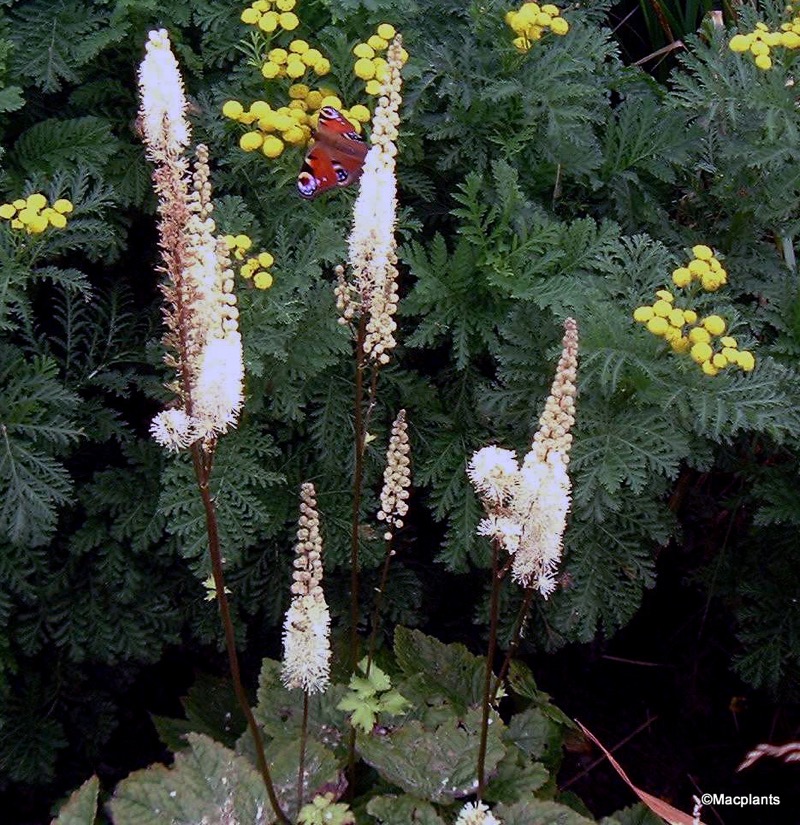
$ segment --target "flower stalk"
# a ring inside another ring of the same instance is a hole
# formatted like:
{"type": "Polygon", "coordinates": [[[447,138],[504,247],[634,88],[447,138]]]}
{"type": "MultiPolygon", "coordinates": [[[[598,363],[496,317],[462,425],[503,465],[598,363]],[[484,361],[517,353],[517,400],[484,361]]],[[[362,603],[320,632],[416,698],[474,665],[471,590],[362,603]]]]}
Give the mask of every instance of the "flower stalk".
{"type": "Polygon", "coordinates": [[[485,786],[485,763],[490,708],[495,699],[500,681],[506,674],[520,637],[533,594],[537,591],[546,599],[555,589],[555,572],[561,556],[562,542],[570,500],[571,483],[566,471],[572,439],[571,430],[574,423],[577,368],[578,334],[576,321],[568,317],[565,322],[562,352],[548,398],[530,449],[520,466],[513,451],[494,446],[485,447],[474,453],[468,467],[469,478],[482,500],[487,514],[478,527],[478,534],[491,537],[492,557],[489,637],[483,693],[481,736],[477,766],[478,782],[477,797],[480,802],[485,786]],[[509,568],[513,577],[526,591],[515,629],[514,640],[504,662],[500,676],[492,687],[492,668],[496,648],[500,585],[509,568]],[[499,556],[501,548],[509,552],[509,564],[501,569],[499,556]]]}
{"type": "Polygon", "coordinates": [[[235,643],[235,636],[225,585],[216,509],[210,483],[217,438],[236,424],[243,401],[243,362],[233,277],[226,245],[215,233],[207,148],[198,145],[193,169],[184,153],[191,140],[182,81],[166,30],[151,31],[139,73],[141,104],[139,120],[148,158],[154,165],[153,180],[158,199],[159,230],[165,280],[161,286],[164,302],[166,363],[176,376],[168,385],[175,395],[172,406],[158,414],[150,427],[154,439],[168,451],[190,450],[199,493],[203,503],[214,586],[235,694],[253,739],[257,765],[277,820],[284,825],[290,825],[276,795],[265,755],[263,740],[243,687],[235,643]]]}

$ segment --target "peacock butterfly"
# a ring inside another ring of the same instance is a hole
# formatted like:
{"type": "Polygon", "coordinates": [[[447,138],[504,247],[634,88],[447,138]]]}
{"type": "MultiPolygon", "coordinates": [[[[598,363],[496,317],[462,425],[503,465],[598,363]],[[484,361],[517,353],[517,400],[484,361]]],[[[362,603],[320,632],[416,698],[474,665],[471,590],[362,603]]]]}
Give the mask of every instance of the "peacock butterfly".
{"type": "Polygon", "coordinates": [[[297,180],[297,188],[302,198],[311,199],[323,192],[338,186],[348,186],[360,177],[368,149],[368,145],[362,137],[354,131],[352,124],[333,106],[325,106],[320,110],[317,128],[314,133],[314,142],[307,154],[297,180]]]}

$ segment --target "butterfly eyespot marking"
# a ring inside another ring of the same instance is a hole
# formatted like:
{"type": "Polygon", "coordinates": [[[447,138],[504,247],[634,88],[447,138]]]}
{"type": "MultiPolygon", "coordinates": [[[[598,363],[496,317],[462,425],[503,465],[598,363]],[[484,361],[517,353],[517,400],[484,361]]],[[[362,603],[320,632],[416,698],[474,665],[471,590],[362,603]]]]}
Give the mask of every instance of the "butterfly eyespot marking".
{"type": "Polygon", "coordinates": [[[311,199],[324,192],[337,187],[347,186],[358,180],[362,172],[368,146],[364,139],[354,131],[350,122],[346,120],[338,110],[330,106],[325,106],[320,111],[318,125],[314,133],[314,141],[308,151],[297,179],[297,185],[300,195],[307,199],[311,199]]]}
{"type": "Polygon", "coordinates": [[[312,198],[316,194],[318,187],[317,182],[313,175],[307,172],[303,171],[298,175],[297,184],[298,191],[303,198],[312,198]]]}
{"type": "Polygon", "coordinates": [[[338,163],[334,161],[333,166],[337,180],[340,183],[344,184],[350,177],[348,172],[338,163]]]}

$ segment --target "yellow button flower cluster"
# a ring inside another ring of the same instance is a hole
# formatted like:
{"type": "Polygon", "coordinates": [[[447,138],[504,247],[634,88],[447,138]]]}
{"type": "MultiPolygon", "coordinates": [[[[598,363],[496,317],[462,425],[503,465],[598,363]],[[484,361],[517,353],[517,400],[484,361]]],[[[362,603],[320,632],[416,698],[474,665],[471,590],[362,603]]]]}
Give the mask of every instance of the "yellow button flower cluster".
{"type": "Polygon", "coordinates": [[[257,100],[245,111],[241,103],[231,100],[223,105],[223,115],[246,125],[255,125],[256,129],[244,133],[239,140],[240,148],[248,152],[259,150],[267,157],[276,158],[284,151],[285,144],[296,145],[303,145],[308,142],[311,132],[306,111],[302,107],[284,106],[273,109],[267,101],[257,100]]]}
{"type": "Polygon", "coordinates": [[[569,23],[560,16],[560,11],[555,5],[549,4],[540,5],[530,2],[526,2],[516,11],[512,10],[508,12],[505,17],[506,22],[517,36],[512,41],[516,49],[521,52],[527,52],[535,41],[540,40],[545,32],[549,30],[554,34],[561,36],[566,35],[569,30],[569,23]]]}
{"type": "Polygon", "coordinates": [[[238,261],[243,261],[246,252],[252,247],[252,241],[250,237],[244,234],[240,234],[235,236],[229,234],[224,236],[225,243],[233,258],[238,261]]]}
{"type": "MultiPolygon", "coordinates": [[[[330,73],[330,61],[304,39],[292,39],[285,48],[277,46],[267,51],[261,74],[268,80],[290,79],[287,104],[283,106],[271,106],[266,100],[257,100],[247,109],[237,100],[227,100],[222,107],[223,115],[235,121],[254,128],[241,135],[239,142],[241,149],[248,152],[259,151],[266,157],[274,159],[282,154],[287,145],[302,147],[308,144],[318,119],[317,114],[322,107],[331,106],[339,110],[351,123],[355,131],[362,133],[362,124],[370,120],[371,114],[364,105],[356,105],[347,111],[340,99],[329,89],[314,89],[302,80],[310,69],[319,77],[330,73]]],[[[287,31],[293,29],[280,22],[273,29],[271,13],[282,19],[296,6],[296,0],[256,0],[242,15],[243,22],[256,26],[268,34],[268,42],[271,42],[271,33],[280,27],[287,31]]],[[[381,26],[379,30],[394,35],[394,28],[381,26]]]]}
{"type": "Polygon", "coordinates": [[[0,204],[0,218],[9,221],[12,229],[23,230],[30,234],[41,234],[50,226],[60,229],[65,228],[67,223],[66,216],[73,211],[73,205],[68,199],[58,199],[52,205],[48,207],[46,197],[40,193],[34,193],[25,198],[17,199],[9,203],[0,204]]]}
{"type": "Polygon", "coordinates": [[[299,26],[299,20],[296,14],[292,11],[296,5],[296,0],[256,0],[241,13],[241,20],[246,24],[255,26],[265,33],[273,33],[279,28],[285,31],[293,31],[299,26]]]}
{"type": "MultiPolygon", "coordinates": [[[[689,355],[701,368],[706,375],[713,376],[728,366],[737,366],[745,372],[753,370],[756,360],[751,352],[739,349],[735,338],[726,334],[726,321],[720,315],[709,315],[699,320],[696,310],[675,306],[675,296],[667,289],[656,291],[656,299],[653,304],[637,307],[633,314],[634,320],[645,325],[651,333],[664,339],[676,353],[689,355]]],[[[691,250],[694,257],[688,266],[677,268],[673,274],[673,282],[682,289],[698,279],[705,291],[714,291],[726,280],[724,271],[709,246],[697,245],[691,250]],[[705,264],[701,272],[696,272],[698,263],[705,264]],[[711,261],[717,262],[717,269],[711,269],[711,261]]]]}
{"type": "Polygon", "coordinates": [[[267,60],[262,64],[261,73],[268,80],[287,77],[293,80],[297,80],[305,75],[308,70],[312,69],[316,76],[320,77],[326,75],[330,72],[330,62],[317,48],[312,48],[308,42],[302,39],[293,39],[289,45],[288,49],[277,47],[270,50],[267,55],[267,60]]]}
{"type": "MultiPolygon", "coordinates": [[[[754,31],[744,34],[737,34],[730,40],[729,47],[732,51],[739,53],[747,52],[753,55],[755,65],[765,71],[770,69],[773,64],[771,53],[772,49],[778,47],[794,50],[800,48],[800,14],[796,14],[791,20],[782,24],[779,31],[771,31],[767,25],[761,22],[757,23],[754,31]]],[[[795,11],[790,4],[786,10],[791,13],[795,11]]]]}
{"type": "Polygon", "coordinates": [[[263,252],[245,259],[246,252],[252,247],[252,240],[246,235],[240,234],[235,236],[231,235],[225,235],[224,240],[233,258],[238,261],[244,261],[240,269],[240,275],[247,280],[252,280],[257,289],[269,289],[273,283],[273,276],[268,270],[274,263],[274,257],[268,252],[263,252]]]}
{"type": "MultiPolygon", "coordinates": [[[[381,23],[377,28],[376,33],[371,36],[364,42],[359,43],[352,49],[356,59],[354,66],[354,75],[364,81],[366,93],[373,96],[380,95],[383,81],[388,73],[388,64],[383,54],[387,49],[389,44],[396,34],[395,27],[388,23],[381,23]]],[[[403,64],[408,60],[408,52],[401,47],[401,57],[403,64]]]]}
{"type": "Polygon", "coordinates": [[[677,268],[672,274],[673,283],[680,288],[688,287],[693,281],[699,281],[704,291],[714,292],[727,282],[727,273],[709,246],[703,245],[697,245],[692,248],[693,257],[686,266],[677,268]]]}
{"type": "Polygon", "coordinates": [[[293,84],[289,89],[290,103],[286,106],[274,108],[264,100],[257,100],[246,111],[239,101],[229,100],[223,106],[223,115],[247,126],[254,125],[255,129],[244,133],[239,140],[240,148],[247,152],[260,150],[267,158],[276,158],[282,154],[286,145],[305,146],[309,141],[313,129],[316,125],[319,110],[325,106],[332,106],[340,111],[351,123],[357,132],[361,132],[363,123],[367,123],[372,115],[364,105],[356,105],[348,109],[344,108],[340,98],[323,90],[314,90],[303,84],[293,84]]]}

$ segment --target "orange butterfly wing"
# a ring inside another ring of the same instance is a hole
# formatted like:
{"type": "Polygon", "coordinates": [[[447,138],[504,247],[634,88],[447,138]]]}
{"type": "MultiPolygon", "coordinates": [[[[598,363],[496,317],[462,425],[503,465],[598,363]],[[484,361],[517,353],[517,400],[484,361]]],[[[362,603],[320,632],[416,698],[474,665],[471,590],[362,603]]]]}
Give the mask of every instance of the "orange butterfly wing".
{"type": "Polygon", "coordinates": [[[318,125],[314,135],[314,143],[307,154],[297,180],[298,191],[303,198],[311,199],[323,192],[338,186],[347,186],[358,180],[361,174],[368,147],[363,138],[354,131],[352,126],[334,107],[326,106],[320,110],[318,125]]]}

